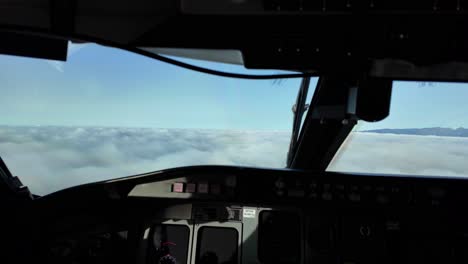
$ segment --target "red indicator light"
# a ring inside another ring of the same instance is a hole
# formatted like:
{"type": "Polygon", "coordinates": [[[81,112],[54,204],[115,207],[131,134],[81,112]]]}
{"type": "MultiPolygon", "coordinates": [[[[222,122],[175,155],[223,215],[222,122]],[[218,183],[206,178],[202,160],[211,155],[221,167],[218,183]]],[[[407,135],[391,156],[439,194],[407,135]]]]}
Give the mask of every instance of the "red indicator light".
{"type": "Polygon", "coordinates": [[[172,191],[178,193],[183,193],[184,189],[184,183],[174,183],[172,187],[172,191]]]}

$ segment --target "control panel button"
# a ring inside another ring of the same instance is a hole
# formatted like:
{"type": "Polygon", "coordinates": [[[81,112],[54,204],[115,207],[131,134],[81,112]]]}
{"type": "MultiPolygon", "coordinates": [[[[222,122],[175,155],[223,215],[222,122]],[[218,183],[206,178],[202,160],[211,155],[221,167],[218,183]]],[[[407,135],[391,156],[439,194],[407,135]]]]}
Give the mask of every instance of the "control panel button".
{"type": "Polygon", "coordinates": [[[237,183],[237,179],[236,176],[231,175],[231,176],[226,177],[225,182],[225,186],[228,187],[232,188],[236,187],[237,183]]]}
{"type": "Polygon", "coordinates": [[[360,202],[361,198],[360,194],[358,193],[352,192],[354,193],[349,194],[349,200],[352,202],[360,202]]]}
{"type": "Polygon", "coordinates": [[[184,191],[184,183],[173,183],[172,188],[172,192],[179,193],[183,193],[184,191]]]}
{"type": "Polygon", "coordinates": [[[333,196],[331,192],[323,192],[322,195],[322,199],[326,201],[331,201],[333,198],[333,196]]]}
{"type": "Polygon", "coordinates": [[[208,183],[199,183],[198,186],[197,191],[198,189],[198,193],[205,194],[207,194],[209,191],[209,187],[208,183]]]}
{"type": "Polygon", "coordinates": [[[342,201],[346,199],[345,189],[345,185],[341,184],[336,184],[334,187],[334,196],[335,196],[337,200],[342,201]]]}
{"type": "Polygon", "coordinates": [[[388,196],[388,195],[381,193],[379,194],[377,194],[376,199],[377,203],[382,204],[388,204],[390,200],[388,196]]]}
{"type": "Polygon", "coordinates": [[[196,191],[196,184],[194,183],[187,183],[186,186],[186,193],[195,193],[196,191]]]}
{"type": "Polygon", "coordinates": [[[285,181],[281,178],[279,178],[275,181],[274,186],[274,192],[276,195],[277,196],[284,196],[285,192],[286,185],[285,181]]]}
{"type": "Polygon", "coordinates": [[[293,197],[304,197],[305,195],[305,191],[303,190],[295,189],[291,189],[289,190],[288,191],[288,196],[293,197]]]}
{"type": "Polygon", "coordinates": [[[220,184],[211,184],[211,186],[210,190],[212,194],[219,195],[221,192],[221,188],[220,184]]]}

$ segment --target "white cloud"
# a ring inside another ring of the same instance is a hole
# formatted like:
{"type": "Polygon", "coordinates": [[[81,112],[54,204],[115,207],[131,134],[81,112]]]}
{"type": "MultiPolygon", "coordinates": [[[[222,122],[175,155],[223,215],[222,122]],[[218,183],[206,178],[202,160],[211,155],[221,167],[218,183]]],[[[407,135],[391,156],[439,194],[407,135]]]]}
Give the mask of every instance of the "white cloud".
{"type": "Polygon", "coordinates": [[[421,175],[438,176],[468,176],[468,138],[456,137],[425,136],[401,135],[354,132],[346,141],[331,164],[328,170],[337,171],[394,174],[421,175]]]}
{"type": "MultiPolygon", "coordinates": [[[[218,165],[239,165],[265,167],[284,167],[289,143],[290,132],[282,132],[203,130],[131,128],[89,128],[67,127],[12,127],[0,126],[0,154],[14,175],[20,176],[23,182],[35,193],[44,194],[79,184],[131,175],[180,166],[213,164],[218,165]]],[[[354,132],[332,164],[329,170],[340,171],[378,173],[424,175],[459,176],[468,176],[468,138],[397,135],[354,132]]]]}
{"type": "Polygon", "coordinates": [[[101,180],[126,176],[174,167],[205,164],[261,166],[266,167],[284,167],[289,141],[289,132],[283,132],[200,130],[162,129],[132,128],[82,128],[48,127],[0,127],[0,154],[7,164],[14,175],[18,175],[22,180],[35,193],[44,194],[74,185],[101,180]]]}

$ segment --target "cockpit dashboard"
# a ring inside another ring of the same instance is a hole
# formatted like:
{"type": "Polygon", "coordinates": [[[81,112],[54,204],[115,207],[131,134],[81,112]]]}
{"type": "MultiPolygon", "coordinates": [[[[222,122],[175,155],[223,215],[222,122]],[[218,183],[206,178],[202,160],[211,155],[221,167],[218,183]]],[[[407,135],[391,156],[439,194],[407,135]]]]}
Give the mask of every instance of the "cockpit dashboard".
{"type": "Polygon", "coordinates": [[[374,176],[292,170],[279,170],[222,166],[200,166],[174,169],[136,177],[74,187],[36,200],[32,211],[41,211],[34,222],[23,230],[29,234],[35,258],[48,263],[292,263],[465,263],[468,259],[468,229],[464,224],[468,219],[466,212],[466,182],[458,179],[374,176]],[[39,230],[36,225],[45,223],[49,225],[39,230]]]}

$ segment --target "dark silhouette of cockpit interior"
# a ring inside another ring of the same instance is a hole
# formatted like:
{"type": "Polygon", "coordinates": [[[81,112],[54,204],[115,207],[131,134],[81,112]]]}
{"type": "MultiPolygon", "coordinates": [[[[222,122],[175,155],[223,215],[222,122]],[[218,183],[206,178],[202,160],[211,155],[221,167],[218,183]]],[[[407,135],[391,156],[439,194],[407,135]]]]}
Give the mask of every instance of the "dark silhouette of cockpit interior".
{"type": "Polygon", "coordinates": [[[42,196],[30,192],[2,161],[0,165],[0,231],[3,248],[0,252],[0,263],[40,263],[241,264],[279,264],[468,263],[468,181],[462,178],[375,174],[368,175],[327,171],[328,166],[359,121],[377,122],[389,117],[394,80],[429,82],[468,82],[468,1],[460,0],[200,0],[109,0],[101,1],[79,0],[12,0],[0,2],[0,54],[66,61],[69,43],[94,43],[124,50],[187,69],[228,78],[262,80],[298,78],[301,82],[293,110],[291,141],[284,169],[257,168],[253,166],[188,166],[76,186],[42,196]],[[279,73],[271,75],[235,73],[192,65],[177,57],[243,65],[249,69],[274,69],[279,73]],[[306,102],[312,77],[319,78],[311,100],[306,102]],[[241,52],[239,57],[230,56],[232,50],[241,52]]]}

